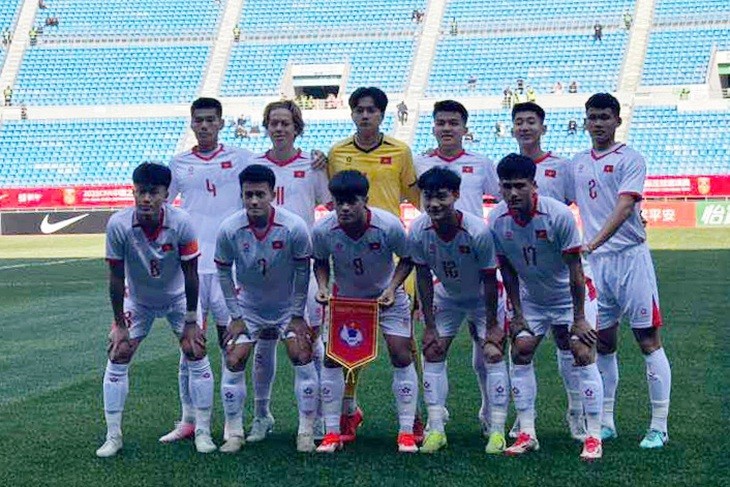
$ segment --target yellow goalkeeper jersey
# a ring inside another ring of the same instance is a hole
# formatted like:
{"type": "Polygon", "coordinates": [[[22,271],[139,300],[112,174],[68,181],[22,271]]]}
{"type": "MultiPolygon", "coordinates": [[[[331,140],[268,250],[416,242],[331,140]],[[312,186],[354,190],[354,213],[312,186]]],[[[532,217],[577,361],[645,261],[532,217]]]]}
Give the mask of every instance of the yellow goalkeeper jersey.
{"type": "Polygon", "coordinates": [[[374,148],[366,151],[358,147],[353,135],[335,144],[329,152],[328,172],[330,178],[335,174],[344,170],[357,170],[365,174],[370,184],[369,197],[369,205],[383,209],[400,217],[400,204],[403,200],[407,200],[417,208],[420,208],[420,194],[416,184],[417,179],[410,148],[403,142],[386,135],[384,135],[380,144],[374,148]]]}

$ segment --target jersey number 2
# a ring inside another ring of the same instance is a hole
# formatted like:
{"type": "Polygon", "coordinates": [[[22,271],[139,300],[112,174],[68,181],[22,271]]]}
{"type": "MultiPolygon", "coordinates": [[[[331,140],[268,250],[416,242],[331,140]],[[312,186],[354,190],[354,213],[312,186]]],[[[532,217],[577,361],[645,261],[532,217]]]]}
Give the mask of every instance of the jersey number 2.
{"type": "Polygon", "coordinates": [[[597,197],[597,193],[596,186],[597,188],[597,183],[595,179],[591,179],[588,183],[589,191],[589,195],[591,199],[596,199],[597,197]]]}

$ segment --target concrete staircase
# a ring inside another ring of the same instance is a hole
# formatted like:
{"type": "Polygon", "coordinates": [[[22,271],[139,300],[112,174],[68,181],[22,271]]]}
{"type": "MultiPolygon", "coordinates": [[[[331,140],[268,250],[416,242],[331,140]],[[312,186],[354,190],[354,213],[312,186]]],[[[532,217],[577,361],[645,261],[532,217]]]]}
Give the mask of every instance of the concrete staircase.
{"type": "MultiPolygon", "coordinates": [[[[38,7],[38,0],[25,0],[21,7],[13,34],[12,42],[6,53],[6,58],[0,74],[0,89],[5,89],[7,85],[13,86],[19,70],[25,50],[30,46],[29,31],[33,25],[38,7]]],[[[22,100],[13,99],[13,104],[22,104],[22,100]]]]}

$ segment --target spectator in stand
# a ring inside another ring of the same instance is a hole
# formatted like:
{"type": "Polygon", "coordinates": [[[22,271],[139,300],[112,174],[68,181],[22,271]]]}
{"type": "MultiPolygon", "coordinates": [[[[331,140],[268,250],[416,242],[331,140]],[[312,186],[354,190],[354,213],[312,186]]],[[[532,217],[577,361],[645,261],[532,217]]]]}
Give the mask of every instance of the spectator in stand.
{"type": "Polygon", "coordinates": [[[245,139],[249,138],[249,136],[248,132],[244,126],[240,125],[239,124],[236,128],[235,134],[236,138],[245,139]]]}
{"type": "Polygon", "coordinates": [[[513,93],[510,87],[509,86],[504,89],[503,94],[503,100],[502,104],[504,108],[511,109],[512,107],[512,101],[513,93]]]}
{"type": "Polygon", "coordinates": [[[12,99],[13,91],[9,84],[7,85],[3,92],[4,98],[4,102],[5,106],[11,106],[12,104],[12,99]]]}
{"type": "Polygon", "coordinates": [[[402,126],[406,123],[407,123],[408,117],[408,108],[404,101],[401,101],[397,106],[397,112],[399,121],[402,126]]]}
{"type": "Polygon", "coordinates": [[[528,86],[526,90],[526,94],[527,102],[535,102],[536,100],[536,93],[534,89],[530,86],[528,86]]]}
{"type": "Polygon", "coordinates": [[[20,117],[21,115],[21,120],[27,120],[28,118],[27,106],[23,103],[21,106],[20,117]]]}
{"type": "Polygon", "coordinates": [[[574,94],[578,93],[579,85],[577,81],[573,80],[569,85],[568,91],[570,94],[574,94]]]}
{"type": "Polygon", "coordinates": [[[39,10],[40,9],[46,9],[47,7],[44,1],[45,0],[39,0],[38,3],[39,10]]]}
{"type": "Polygon", "coordinates": [[[572,119],[568,121],[568,127],[567,131],[568,135],[576,135],[577,131],[577,124],[576,120],[572,119]]]}
{"type": "Polygon", "coordinates": [[[450,34],[454,36],[458,35],[458,24],[456,18],[457,17],[454,17],[451,22],[450,25],[450,34]]]}
{"type": "Polygon", "coordinates": [[[6,28],[3,32],[3,38],[2,42],[5,47],[9,47],[12,41],[12,36],[10,30],[6,28]]]}
{"type": "Polygon", "coordinates": [[[475,91],[476,89],[477,81],[478,81],[476,76],[475,75],[471,75],[468,79],[467,84],[469,91],[475,91]]]}
{"type": "Polygon", "coordinates": [[[597,41],[602,42],[602,31],[603,27],[601,23],[597,21],[596,22],[594,26],[594,42],[597,41]]]}
{"type": "Polygon", "coordinates": [[[34,26],[30,29],[29,33],[30,45],[34,47],[37,43],[38,29],[34,26]]]}
{"type": "Polygon", "coordinates": [[[563,85],[559,82],[561,81],[557,81],[553,86],[552,91],[552,93],[558,95],[562,95],[563,93],[563,85]]]}
{"type": "Polygon", "coordinates": [[[233,29],[233,35],[235,43],[240,41],[241,31],[241,30],[238,24],[236,24],[233,29]]]}
{"type": "Polygon", "coordinates": [[[623,15],[623,20],[625,28],[627,31],[631,28],[633,20],[632,14],[627,10],[626,10],[623,15]]]}

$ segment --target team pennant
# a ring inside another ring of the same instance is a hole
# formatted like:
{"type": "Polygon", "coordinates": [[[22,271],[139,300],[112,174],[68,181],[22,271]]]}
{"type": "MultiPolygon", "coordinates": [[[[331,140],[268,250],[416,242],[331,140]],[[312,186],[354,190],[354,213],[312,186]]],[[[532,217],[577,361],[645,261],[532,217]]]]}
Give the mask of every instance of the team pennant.
{"type": "Polygon", "coordinates": [[[379,309],[377,301],[360,299],[333,297],[330,301],[330,322],[326,352],[328,357],[340,364],[350,372],[352,370],[370,362],[377,358],[378,348],[378,342],[377,335],[378,329],[379,309]]]}

